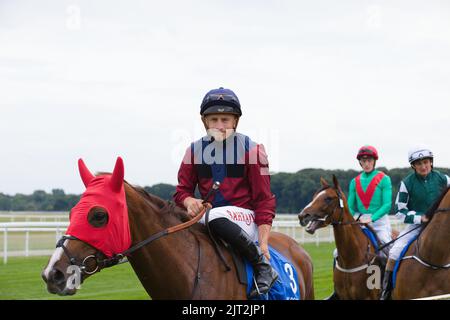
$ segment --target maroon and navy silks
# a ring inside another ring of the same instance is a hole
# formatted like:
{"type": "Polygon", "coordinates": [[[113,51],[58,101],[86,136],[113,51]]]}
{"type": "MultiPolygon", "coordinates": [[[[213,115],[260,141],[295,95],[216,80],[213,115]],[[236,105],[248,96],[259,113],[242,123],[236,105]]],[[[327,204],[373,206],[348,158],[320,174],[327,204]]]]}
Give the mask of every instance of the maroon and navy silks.
{"type": "Polygon", "coordinates": [[[126,201],[124,186],[124,167],[122,159],[118,157],[113,173],[99,176],[94,176],[87,168],[82,159],[79,159],[78,164],[81,177],[86,189],[77,205],[71,210],[69,226],[67,230],[67,234],[75,237],[99,250],[109,258],[128,249],[131,244],[131,240],[128,217],[128,211],[126,201]],[[101,207],[105,209],[108,214],[108,220],[107,224],[101,227],[95,227],[88,223],[88,213],[94,207],[101,207]]]}
{"type": "Polygon", "coordinates": [[[379,172],[379,173],[375,175],[367,187],[366,191],[364,193],[364,191],[361,184],[361,175],[359,175],[355,178],[356,186],[356,191],[364,207],[368,210],[373,196],[377,186],[383,178],[385,174],[383,172],[379,172]]]}
{"type": "Polygon", "coordinates": [[[194,192],[197,186],[202,198],[206,195],[215,181],[220,181],[220,188],[212,200],[212,207],[235,206],[255,211],[255,221],[256,225],[267,224],[271,225],[275,214],[276,200],[270,189],[270,179],[267,156],[263,145],[253,142],[249,137],[239,133],[235,134],[222,142],[217,142],[207,136],[193,143],[187,150],[178,173],[178,183],[174,197],[174,201],[183,208],[183,201],[188,197],[194,197],[194,192]]]}

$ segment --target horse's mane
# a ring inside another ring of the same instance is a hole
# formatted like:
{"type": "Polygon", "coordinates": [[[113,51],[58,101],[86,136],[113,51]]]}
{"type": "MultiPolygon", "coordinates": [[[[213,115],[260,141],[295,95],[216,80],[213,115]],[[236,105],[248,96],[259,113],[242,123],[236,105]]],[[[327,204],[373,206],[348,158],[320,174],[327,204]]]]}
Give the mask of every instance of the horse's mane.
{"type": "Polygon", "coordinates": [[[177,206],[175,202],[163,200],[163,199],[155,195],[149,193],[143,188],[139,186],[134,186],[125,181],[127,184],[151,205],[155,207],[160,214],[162,218],[167,217],[165,216],[170,216],[174,217],[182,222],[187,222],[190,218],[185,210],[177,206]]]}
{"type": "MultiPolygon", "coordinates": [[[[188,215],[187,211],[177,206],[174,202],[165,200],[155,195],[148,193],[144,188],[139,186],[135,186],[124,180],[127,185],[139,195],[151,206],[158,212],[160,213],[161,217],[165,220],[170,217],[173,217],[182,222],[185,222],[191,219],[188,215]]],[[[106,175],[111,175],[111,173],[105,172],[97,172],[95,176],[106,175]]]]}
{"type": "Polygon", "coordinates": [[[433,217],[435,212],[438,208],[440,203],[443,199],[449,190],[450,190],[450,186],[446,188],[445,188],[441,194],[438,198],[433,204],[427,211],[425,214],[428,219],[430,219],[433,217]]]}

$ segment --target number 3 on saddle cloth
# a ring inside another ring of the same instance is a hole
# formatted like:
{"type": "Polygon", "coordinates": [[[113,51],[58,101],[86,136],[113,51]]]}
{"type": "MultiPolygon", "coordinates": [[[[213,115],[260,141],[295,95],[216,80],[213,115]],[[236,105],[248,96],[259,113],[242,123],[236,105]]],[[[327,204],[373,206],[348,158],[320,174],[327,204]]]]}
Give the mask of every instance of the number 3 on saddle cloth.
{"type": "MultiPolygon", "coordinates": [[[[270,258],[271,256],[270,262],[272,266],[278,273],[279,277],[267,294],[263,294],[251,300],[300,300],[300,294],[299,285],[297,279],[297,273],[295,267],[282,255],[270,246],[269,245],[270,258]]],[[[247,277],[247,296],[249,295],[254,285],[254,280],[253,278],[254,272],[253,268],[249,262],[245,260],[245,266],[247,277]]]]}

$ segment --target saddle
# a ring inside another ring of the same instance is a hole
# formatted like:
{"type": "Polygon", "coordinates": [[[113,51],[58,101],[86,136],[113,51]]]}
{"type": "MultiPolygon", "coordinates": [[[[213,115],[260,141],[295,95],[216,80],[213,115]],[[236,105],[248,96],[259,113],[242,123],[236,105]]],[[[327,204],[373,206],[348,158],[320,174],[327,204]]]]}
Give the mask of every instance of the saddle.
{"type": "MultiPolygon", "coordinates": [[[[269,250],[271,257],[270,261],[272,266],[278,273],[279,277],[268,293],[251,300],[301,300],[299,286],[297,279],[297,274],[293,265],[283,256],[277,251],[269,245],[269,250]]],[[[224,248],[230,252],[235,266],[237,279],[241,284],[246,285],[247,291],[246,289],[247,295],[249,295],[254,284],[254,275],[253,268],[250,263],[245,259],[234,249],[221,239],[219,243],[223,244],[224,248]]]]}
{"type": "Polygon", "coordinates": [[[372,227],[368,225],[364,225],[366,226],[361,226],[361,228],[363,232],[369,240],[374,248],[375,248],[376,254],[376,259],[379,263],[382,271],[384,274],[384,270],[386,265],[389,252],[389,251],[388,247],[383,248],[380,252],[379,249],[382,245],[382,244],[372,227]]]}

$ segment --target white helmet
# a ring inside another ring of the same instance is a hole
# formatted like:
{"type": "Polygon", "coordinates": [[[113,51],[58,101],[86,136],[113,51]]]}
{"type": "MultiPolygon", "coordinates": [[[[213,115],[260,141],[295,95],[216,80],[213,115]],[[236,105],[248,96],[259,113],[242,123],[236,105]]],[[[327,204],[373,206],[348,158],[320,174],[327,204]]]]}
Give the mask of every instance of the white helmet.
{"type": "Polygon", "coordinates": [[[417,146],[419,147],[412,148],[408,153],[408,160],[410,164],[411,164],[417,160],[423,159],[425,158],[429,158],[433,159],[434,156],[433,155],[432,151],[427,148],[422,146],[417,146]]]}

